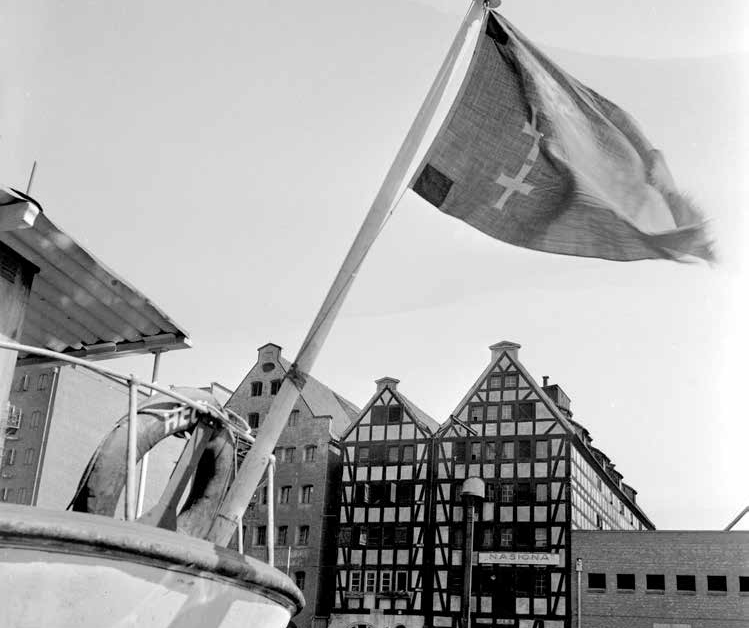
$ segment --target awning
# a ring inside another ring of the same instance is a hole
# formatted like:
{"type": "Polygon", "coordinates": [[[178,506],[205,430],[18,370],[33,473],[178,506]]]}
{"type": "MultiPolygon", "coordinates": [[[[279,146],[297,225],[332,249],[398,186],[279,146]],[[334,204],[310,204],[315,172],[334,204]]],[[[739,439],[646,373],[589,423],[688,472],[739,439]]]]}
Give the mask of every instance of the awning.
{"type": "MultiPolygon", "coordinates": [[[[191,346],[188,333],[141,293],[109,269],[50,221],[35,200],[13,189],[0,187],[0,241],[37,267],[40,271],[34,277],[20,342],[87,359],[105,359],[126,355],[187,348],[191,346]]],[[[17,365],[49,364],[49,359],[19,354],[17,365]]]]}

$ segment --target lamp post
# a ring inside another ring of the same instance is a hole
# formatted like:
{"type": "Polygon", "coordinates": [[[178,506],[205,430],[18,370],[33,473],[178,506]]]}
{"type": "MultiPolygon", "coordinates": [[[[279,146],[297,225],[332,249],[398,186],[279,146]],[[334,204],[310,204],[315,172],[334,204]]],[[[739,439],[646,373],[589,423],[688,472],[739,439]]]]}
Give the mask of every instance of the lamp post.
{"type": "Polygon", "coordinates": [[[461,612],[462,628],[470,628],[473,552],[473,541],[475,510],[475,505],[483,500],[485,495],[485,486],[482,478],[470,477],[463,482],[461,495],[464,512],[465,528],[463,554],[463,561],[464,571],[462,605],[461,612]]]}

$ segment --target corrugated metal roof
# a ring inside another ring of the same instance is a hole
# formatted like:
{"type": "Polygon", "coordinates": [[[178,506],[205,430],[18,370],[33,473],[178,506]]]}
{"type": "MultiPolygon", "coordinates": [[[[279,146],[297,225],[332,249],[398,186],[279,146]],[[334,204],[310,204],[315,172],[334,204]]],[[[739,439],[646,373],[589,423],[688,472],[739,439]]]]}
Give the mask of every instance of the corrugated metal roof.
{"type": "MultiPolygon", "coordinates": [[[[190,344],[189,334],[140,292],[108,268],[50,221],[36,201],[15,190],[0,187],[0,241],[37,267],[40,271],[34,277],[20,342],[88,359],[104,359],[128,354],[187,348],[190,344]]],[[[39,364],[48,360],[19,354],[18,364],[39,364]]]]}

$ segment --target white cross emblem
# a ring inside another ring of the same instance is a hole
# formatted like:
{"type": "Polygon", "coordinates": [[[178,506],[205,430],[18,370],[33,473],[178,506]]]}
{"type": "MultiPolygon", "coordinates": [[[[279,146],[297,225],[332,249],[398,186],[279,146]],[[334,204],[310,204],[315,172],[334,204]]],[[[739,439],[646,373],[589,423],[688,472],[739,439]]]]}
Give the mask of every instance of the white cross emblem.
{"type": "Polygon", "coordinates": [[[503,171],[495,182],[505,188],[499,200],[493,206],[501,211],[513,193],[519,193],[527,196],[532,190],[533,186],[525,182],[526,177],[534,166],[540,151],[539,143],[543,135],[537,128],[537,118],[535,108],[531,107],[531,122],[526,121],[522,132],[529,135],[533,138],[533,143],[529,152],[524,162],[516,176],[512,178],[506,175],[503,171]]]}

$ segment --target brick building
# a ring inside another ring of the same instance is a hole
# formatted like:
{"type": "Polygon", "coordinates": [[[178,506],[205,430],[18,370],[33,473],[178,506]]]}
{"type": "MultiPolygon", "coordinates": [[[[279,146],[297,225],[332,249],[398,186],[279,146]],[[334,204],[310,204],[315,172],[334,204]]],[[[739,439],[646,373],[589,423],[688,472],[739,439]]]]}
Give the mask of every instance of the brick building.
{"type": "MultiPolygon", "coordinates": [[[[396,534],[384,536],[382,504],[361,504],[359,514],[354,506],[351,535],[341,528],[338,589],[331,625],[337,628],[364,625],[375,628],[459,626],[464,573],[462,550],[467,531],[461,498],[462,482],[469,477],[480,477],[486,484],[485,500],[478,506],[475,526],[472,599],[474,625],[510,625],[519,628],[569,628],[571,619],[570,576],[573,568],[569,545],[572,529],[642,530],[654,527],[635,502],[635,491],[625,484],[607,456],[592,446],[588,431],[572,419],[569,399],[558,385],[538,385],[518,359],[519,344],[503,342],[491,346],[491,360],[448,419],[429,439],[417,486],[426,485],[422,500],[415,499],[411,516],[414,538],[408,564],[400,564],[396,534]],[[414,557],[418,557],[421,572],[416,579],[404,578],[405,590],[395,587],[398,597],[393,600],[393,579],[402,570],[410,570],[414,557]]],[[[361,495],[387,495],[387,486],[402,463],[388,457],[369,460],[372,444],[356,443],[346,459],[353,485],[342,484],[343,502],[361,495]],[[366,459],[355,452],[368,448],[366,459]]],[[[403,448],[395,431],[384,436],[387,451],[403,448]]],[[[387,384],[394,403],[403,405],[402,421],[409,417],[408,404],[387,384]]]]}
{"type": "MultiPolygon", "coordinates": [[[[276,567],[289,574],[303,592],[307,603],[303,611],[293,619],[294,624],[301,628],[324,626],[332,604],[335,573],[335,537],[341,464],[338,440],[359,412],[358,408],[312,377],[307,377],[307,383],[298,400],[278,441],[276,451],[275,496],[268,496],[267,482],[261,485],[249,506],[244,519],[244,553],[267,561],[268,531],[267,527],[268,499],[274,499],[275,510],[274,549],[276,567]]],[[[281,346],[270,343],[259,348],[257,362],[250,370],[225,406],[245,418],[254,429],[260,429],[290,364],[281,354],[281,346]]]]}
{"type": "MultiPolygon", "coordinates": [[[[587,628],[725,628],[749,626],[749,531],[652,531],[635,533],[619,531],[573,531],[571,552],[574,558],[581,560],[582,627],[587,628]]],[[[578,617],[576,577],[573,581],[573,618],[578,617]]]]}
{"type": "MultiPolygon", "coordinates": [[[[0,500],[55,509],[65,509],[73,495],[90,457],[118,419],[128,412],[128,387],[83,368],[22,366],[17,368],[10,396],[9,421],[5,430],[4,452],[0,474],[0,500]]],[[[150,455],[148,484],[143,504],[146,509],[155,504],[184,445],[184,440],[173,438],[161,442],[150,455]]]]}

